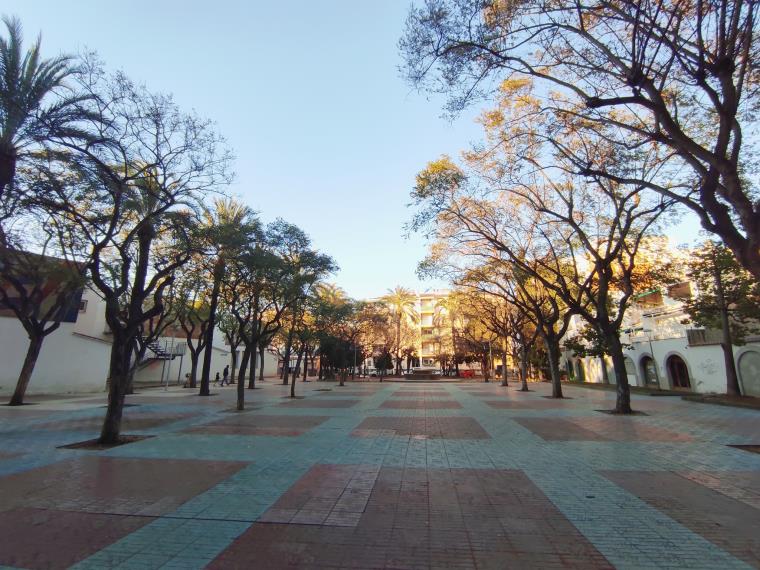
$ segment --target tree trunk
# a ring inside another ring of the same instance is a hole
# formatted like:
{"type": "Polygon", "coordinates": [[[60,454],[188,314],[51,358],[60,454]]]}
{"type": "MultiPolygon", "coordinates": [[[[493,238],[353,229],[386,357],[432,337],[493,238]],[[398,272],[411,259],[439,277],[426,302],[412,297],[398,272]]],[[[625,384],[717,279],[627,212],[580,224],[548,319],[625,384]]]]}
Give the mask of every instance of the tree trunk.
{"type": "Polygon", "coordinates": [[[550,375],[552,386],[552,398],[563,398],[560,374],[559,371],[559,361],[560,351],[558,339],[552,336],[544,336],[544,339],[547,350],[548,362],[550,375]]]}
{"type": "MultiPolygon", "coordinates": [[[[283,366],[281,374],[281,378],[283,379],[283,384],[287,385],[289,377],[290,363],[291,352],[294,333],[294,328],[291,328],[287,338],[285,351],[283,359],[283,366]]],[[[295,316],[293,321],[295,324],[295,316]]]]}
{"type": "Polygon", "coordinates": [[[308,349],[304,358],[304,365],[302,377],[302,382],[306,382],[308,373],[309,360],[308,349]]]}
{"type": "Polygon", "coordinates": [[[15,390],[9,403],[10,406],[22,405],[26,391],[38,358],[44,339],[44,335],[40,332],[33,332],[30,336],[30,340],[24,362],[18,378],[15,390]]]}
{"type": "MultiPolygon", "coordinates": [[[[144,358],[147,351],[147,345],[143,344],[142,347],[136,340],[135,346],[137,347],[135,351],[135,358],[134,362],[130,362],[127,385],[125,392],[125,394],[130,395],[134,393],[134,378],[138,367],[144,358]]],[[[160,382],[163,384],[163,375],[160,382]]]]}
{"type": "Polygon", "coordinates": [[[481,366],[484,379],[485,384],[490,382],[491,367],[490,369],[490,359],[488,353],[481,360],[481,366]]]}
{"type": "Polygon", "coordinates": [[[210,396],[210,386],[211,364],[213,349],[213,341],[216,318],[216,313],[221,283],[224,276],[224,260],[220,257],[215,264],[213,275],[214,280],[209,307],[209,318],[207,327],[201,383],[199,395],[206,396],[210,396]]]}
{"type": "Polygon", "coordinates": [[[129,347],[131,343],[123,342],[115,335],[111,353],[109,369],[109,388],[108,403],[99,441],[104,444],[116,444],[120,442],[121,424],[130,357],[129,347]]]}
{"type": "Polygon", "coordinates": [[[726,304],[722,276],[720,269],[715,259],[713,265],[716,290],[716,300],[720,311],[722,334],[722,340],[721,344],[723,352],[727,383],[727,394],[731,396],[739,396],[741,395],[736,367],[734,362],[733,345],[730,328],[729,312],[726,304]]]}
{"type": "Polygon", "coordinates": [[[508,386],[507,363],[507,351],[506,344],[502,351],[502,386],[508,386]]]}
{"type": "Polygon", "coordinates": [[[238,345],[231,345],[231,360],[232,370],[230,376],[230,382],[235,385],[236,379],[236,374],[238,363],[238,355],[237,351],[238,345]]]}
{"type": "Polygon", "coordinates": [[[260,345],[259,350],[259,377],[260,381],[264,381],[264,372],[265,362],[264,358],[265,354],[265,347],[260,345]]]}
{"type": "Polygon", "coordinates": [[[197,375],[197,371],[199,359],[199,353],[191,350],[190,355],[191,366],[189,379],[188,383],[188,387],[193,389],[197,387],[197,380],[196,382],[197,375]]]}
{"type": "Polygon", "coordinates": [[[249,348],[245,346],[241,360],[240,367],[238,371],[238,378],[237,380],[238,384],[242,384],[245,385],[245,378],[248,367],[250,360],[251,352],[249,348]]]}
{"type": "Polygon", "coordinates": [[[295,398],[295,389],[298,373],[302,359],[303,355],[303,350],[298,352],[296,365],[293,371],[291,380],[290,395],[291,398],[295,398]]]}
{"type": "Polygon", "coordinates": [[[734,359],[733,346],[732,340],[727,317],[727,310],[725,319],[722,318],[722,340],[721,345],[723,353],[726,372],[727,384],[727,394],[731,396],[740,396],[741,393],[739,385],[737,372],[734,359]]]}
{"type": "Polygon", "coordinates": [[[345,380],[347,376],[347,372],[345,368],[340,370],[339,375],[339,386],[345,386],[345,380]]]}
{"type": "Polygon", "coordinates": [[[601,355],[599,358],[601,362],[602,370],[602,376],[603,384],[608,385],[609,385],[609,377],[606,364],[606,360],[605,355],[601,355]]]}
{"type": "Polygon", "coordinates": [[[397,323],[397,328],[396,345],[397,349],[396,358],[396,375],[401,375],[401,359],[400,354],[401,348],[400,344],[401,326],[401,316],[399,316],[397,323]]]}
{"type": "MultiPolygon", "coordinates": [[[[245,375],[251,353],[250,347],[246,346],[243,353],[241,360],[240,372],[238,377],[236,390],[237,394],[237,405],[236,409],[243,412],[245,403],[245,389],[246,385],[245,380],[245,375]]],[[[255,363],[253,363],[251,368],[255,368],[255,363]]]]}
{"type": "Polygon", "coordinates": [[[520,376],[521,386],[520,391],[526,392],[529,391],[527,382],[528,372],[528,368],[527,349],[524,340],[521,340],[520,343],[519,353],[520,369],[520,376]]]}
{"type": "MultiPolygon", "coordinates": [[[[257,360],[258,347],[254,347],[250,352],[249,356],[251,363],[251,370],[250,375],[248,381],[248,389],[255,389],[257,360]]],[[[244,381],[244,378],[241,380],[244,381]]]]}
{"type": "Polygon", "coordinates": [[[620,414],[628,414],[632,413],[630,401],[630,387],[628,381],[622,344],[620,341],[618,331],[605,331],[604,336],[605,340],[610,350],[617,383],[616,390],[616,406],[614,412],[620,414]]]}

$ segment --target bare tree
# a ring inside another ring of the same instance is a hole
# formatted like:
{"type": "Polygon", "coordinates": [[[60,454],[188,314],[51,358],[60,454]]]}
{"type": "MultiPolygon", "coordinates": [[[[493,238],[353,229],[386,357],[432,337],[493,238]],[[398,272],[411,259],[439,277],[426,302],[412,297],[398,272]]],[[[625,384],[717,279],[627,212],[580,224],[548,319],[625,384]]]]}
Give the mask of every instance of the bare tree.
{"type": "MultiPolygon", "coordinates": [[[[746,135],[757,127],[759,75],[757,20],[759,4],[752,0],[710,0],[695,2],[581,1],[496,2],[489,0],[428,0],[422,7],[412,7],[400,48],[405,60],[405,74],[414,86],[450,94],[449,109],[455,113],[472,101],[528,77],[542,83],[543,104],[560,119],[559,126],[603,135],[617,153],[632,155],[644,148],[654,153],[660,165],[655,178],[612,170],[578,159],[574,172],[655,192],[687,208],[697,216],[704,229],[720,237],[743,265],[760,281],[760,202],[757,187],[751,178],[756,166],[757,139],[746,135]]],[[[557,142],[557,151],[572,154],[573,149],[557,142]]]]}

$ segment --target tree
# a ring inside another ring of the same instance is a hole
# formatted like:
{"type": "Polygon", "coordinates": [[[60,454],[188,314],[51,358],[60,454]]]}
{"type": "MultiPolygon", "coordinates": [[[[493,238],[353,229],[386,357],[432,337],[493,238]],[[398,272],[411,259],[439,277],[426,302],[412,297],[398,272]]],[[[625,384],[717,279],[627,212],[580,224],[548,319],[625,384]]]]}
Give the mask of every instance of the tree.
{"type": "Polygon", "coordinates": [[[163,313],[163,294],[173,281],[177,270],[190,260],[195,251],[195,215],[203,195],[217,189],[229,179],[227,168],[230,156],[209,122],[180,111],[169,97],[150,93],[136,86],[120,74],[110,78],[94,72],[86,86],[92,93],[92,114],[99,116],[92,129],[99,128],[102,144],[79,147],[72,143],[59,143],[75,149],[66,158],[66,167],[75,172],[78,180],[48,199],[50,208],[78,237],[69,245],[75,258],[83,256],[90,260],[87,266],[93,285],[105,301],[107,323],[113,340],[109,368],[109,400],[99,442],[111,444],[119,442],[124,398],[128,387],[133,349],[142,324],[163,313]]]}
{"type": "Polygon", "coordinates": [[[48,142],[59,137],[86,141],[90,138],[77,122],[89,115],[82,105],[88,97],[75,91],[66,90],[65,82],[77,73],[73,58],[64,55],[44,60],[41,55],[41,36],[37,38],[24,55],[21,23],[15,18],[3,17],[8,36],[0,38],[0,202],[6,201],[5,193],[13,183],[19,161],[29,154],[39,150],[48,142]]]}
{"type": "Polygon", "coordinates": [[[190,388],[196,388],[198,367],[207,337],[205,333],[210,322],[209,299],[209,288],[197,256],[194,257],[178,273],[175,277],[175,285],[171,290],[175,298],[171,303],[176,314],[177,321],[185,336],[185,340],[190,354],[190,371],[185,387],[190,388]]]}
{"type": "Polygon", "coordinates": [[[692,254],[689,266],[689,275],[697,287],[697,294],[686,300],[684,306],[690,318],[696,325],[721,331],[722,336],[721,345],[723,351],[727,380],[727,394],[735,396],[741,395],[733,353],[733,345],[743,345],[747,335],[760,332],[760,286],[750,273],[739,265],[729,249],[723,245],[714,241],[706,241],[692,254]]]}
{"type": "MultiPolygon", "coordinates": [[[[655,178],[637,176],[635,170],[623,175],[576,159],[574,172],[656,192],[694,212],[706,230],[720,237],[744,267],[760,281],[760,202],[757,188],[748,174],[754,172],[757,141],[745,135],[757,127],[758,87],[758,36],[756,28],[759,5],[752,1],[715,0],[693,3],[667,3],[596,0],[592,2],[495,2],[488,0],[430,0],[422,6],[411,8],[405,33],[400,43],[406,74],[412,85],[450,94],[449,108],[455,112],[506,82],[532,78],[546,85],[544,106],[568,126],[589,133],[604,133],[608,143],[620,152],[649,148],[657,158],[658,174],[655,178]]],[[[555,149],[572,154],[574,150],[559,142],[555,149]]]]}
{"type": "Polygon", "coordinates": [[[30,381],[45,338],[59,328],[61,323],[67,320],[75,320],[85,281],[85,267],[77,262],[0,247],[0,309],[12,312],[22,325],[29,338],[29,346],[17,382],[15,390],[9,402],[11,406],[22,405],[30,381]]]}
{"type": "Polygon", "coordinates": [[[205,333],[206,335],[199,396],[210,396],[210,381],[214,331],[216,327],[216,315],[220,293],[226,273],[227,267],[231,260],[241,253],[245,247],[251,244],[259,231],[259,223],[251,209],[247,206],[235,200],[216,198],[213,203],[213,209],[205,209],[203,215],[203,224],[201,228],[204,256],[208,261],[212,285],[209,303],[210,320],[205,333]]]}
{"type": "MultiPolygon", "coordinates": [[[[607,346],[614,363],[618,394],[616,412],[630,414],[630,394],[619,335],[625,312],[635,288],[636,256],[644,236],[655,230],[657,221],[673,202],[658,195],[644,194],[645,182],[658,176],[660,167],[650,151],[623,152],[607,143],[609,137],[572,130],[557,131],[557,114],[543,109],[529,82],[523,81],[503,88],[496,108],[482,116],[488,144],[485,150],[477,148],[465,155],[467,174],[445,157],[431,164],[420,174],[414,196],[417,203],[427,205],[418,221],[432,220],[450,230],[451,239],[478,241],[486,257],[500,252],[526,276],[596,328],[607,346]],[[579,158],[598,169],[642,180],[639,185],[625,184],[597,175],[578,176],[573,171],[579,158]]],[[[560,392],[558,376],[559,340],[550,333],[547,350],[556,390],[560,392]]]]}
{"type": "Polygon", "coordinates": [[[401,375],[401,354],[403,346],[401,335],[402,329],[402,321],[408,319],[413,322],[417,322],[418,318],[416,311],[416,303],[417,297],[414,292],[401,286],[397,286],[380,299],[389,306],[392,313],[396,329],[395,355],[396,363],[396,374],[401,375]]]}

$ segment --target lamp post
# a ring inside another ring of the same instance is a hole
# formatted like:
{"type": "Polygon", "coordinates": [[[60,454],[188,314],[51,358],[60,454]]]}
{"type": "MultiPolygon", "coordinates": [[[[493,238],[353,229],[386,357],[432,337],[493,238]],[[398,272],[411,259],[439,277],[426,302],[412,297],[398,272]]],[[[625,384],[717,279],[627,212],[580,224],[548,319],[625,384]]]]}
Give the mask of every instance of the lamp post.
{"type": "Polygon", "coordinates": [[[654,366],[655,374],[655,378],[659,389],[660,386],[660,381],[657,362],[654,354],[651,335],[653,329],[641,329],[641,332],[647,333],[647,338],[650,350],[650,356],[652,360],[654,366]]]}

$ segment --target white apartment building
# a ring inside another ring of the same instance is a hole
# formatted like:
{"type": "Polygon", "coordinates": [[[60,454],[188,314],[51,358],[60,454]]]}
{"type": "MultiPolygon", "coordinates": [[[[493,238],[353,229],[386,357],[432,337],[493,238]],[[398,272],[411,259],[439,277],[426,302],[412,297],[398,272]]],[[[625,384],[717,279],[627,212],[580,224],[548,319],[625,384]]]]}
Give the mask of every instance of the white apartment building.
{"type": "Polygon", "coordinates": [[[440,354],[445,353],[451,354],[453,350],[451,335],[451,326],[448,311],[445,302],[449,295],[449,290],[434,290],[417,294],[416,309],[418,320],[417,326],[419,331],[418,353],[421,366],[435,366],[439,363],[437,359],[440,354]]]}

